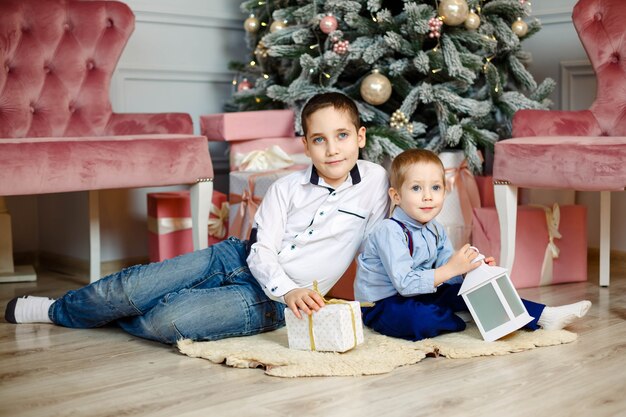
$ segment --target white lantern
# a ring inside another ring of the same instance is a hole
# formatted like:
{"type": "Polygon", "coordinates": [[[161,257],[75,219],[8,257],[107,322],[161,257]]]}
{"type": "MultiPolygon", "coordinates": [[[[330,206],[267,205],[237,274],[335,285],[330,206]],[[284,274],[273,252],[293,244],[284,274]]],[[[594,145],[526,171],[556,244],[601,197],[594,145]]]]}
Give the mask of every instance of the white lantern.
{"type": "Polygon", "coordinates": [[[463,298],[482,336],[485,341],[494,341],[512,332],[521,328],[533,320],[527,311],[510,279],[506,268],[491,266],[483,262],[484,255],[480,254],[475,260],[481,262],[481,266],[467,273],[459,292],[463,298]]]}

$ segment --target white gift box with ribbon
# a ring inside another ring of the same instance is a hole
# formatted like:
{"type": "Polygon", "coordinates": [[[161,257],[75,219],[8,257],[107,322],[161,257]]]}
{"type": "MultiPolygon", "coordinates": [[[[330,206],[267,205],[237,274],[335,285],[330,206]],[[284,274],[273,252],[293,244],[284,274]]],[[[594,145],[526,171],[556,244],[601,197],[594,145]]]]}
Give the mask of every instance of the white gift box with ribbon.
{"type": "Polygon", "coordinates": [[[360,303],[356,301],[349,301],[331,300],[339,303],[327,304],[318,311],[309,316],[301,312],[303,319],[298,319],[289,308],[285,308],[285,319],[288,331],[289,348],[301,350],[321,351],[344,352],[350,350],[363,342],[363,328],[360,303]]]}

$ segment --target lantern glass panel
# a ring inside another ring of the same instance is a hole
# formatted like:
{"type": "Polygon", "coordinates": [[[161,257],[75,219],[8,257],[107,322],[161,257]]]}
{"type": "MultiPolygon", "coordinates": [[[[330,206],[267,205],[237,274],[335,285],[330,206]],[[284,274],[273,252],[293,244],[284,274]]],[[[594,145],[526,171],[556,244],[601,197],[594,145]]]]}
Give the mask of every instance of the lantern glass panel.
{"type": "Polygon", "coordinates": [[[490,283],[470,292],[466,295],[481,323],[484,330],[487,332],[509,321],[509,317],[501,303],[499,298],[492,284],[490,283]]]}
{"type": "Polygon", "coordinates": [[[516,317],[524,313],[525,309],[519,298],[516,294],[515,290],[506,276],[502,276],[496,280],[497,284],[502,292],[514,315],[516,317]]]}

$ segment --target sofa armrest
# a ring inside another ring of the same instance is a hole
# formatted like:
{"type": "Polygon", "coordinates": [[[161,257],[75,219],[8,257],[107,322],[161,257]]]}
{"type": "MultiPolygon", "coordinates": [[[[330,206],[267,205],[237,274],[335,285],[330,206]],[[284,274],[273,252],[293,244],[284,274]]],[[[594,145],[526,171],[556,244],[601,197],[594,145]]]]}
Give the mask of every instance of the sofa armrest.
{"type": "Polygon", "coordinates": [[[595,117],[592,112],[588,110],[580,111],[561,111],[539,110],[520,110],[515,113],[512,123],[512,137],[560,136],[602,136],[602,131],[595,117]]]}
{"type": "Polygon", "coordinates": [[[185,113],[113,113],[104,131],[104,135],[126,135],[149,134],[193,134],[193,123],[190,115],[185,113]]]}

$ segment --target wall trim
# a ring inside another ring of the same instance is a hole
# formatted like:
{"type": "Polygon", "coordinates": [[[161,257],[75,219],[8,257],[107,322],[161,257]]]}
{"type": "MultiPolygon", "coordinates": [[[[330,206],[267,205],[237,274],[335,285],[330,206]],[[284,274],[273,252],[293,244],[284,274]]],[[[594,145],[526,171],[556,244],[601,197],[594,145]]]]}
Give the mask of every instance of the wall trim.
{"type": "Polygon", "coordinates": [[[560,24],[567,23],[572,24],[572,10],[568,8],[559,8],[557,9],[548,10],[537,13],[532,13],[531,17],[532,16],[537,18],[541,21],[542,25],[560,24]]]}
{"type": "Polygon", "coordinates": [[[228,71],[221,72],[213,71],[208,71],[191,68],[157,67],[144,67],[123,65],[117,68],[111,87],[115,89],[115,100],[114,107],[117,112],[126,112],[126,106],[122,99],[125,97],[125,84],[129,81],[170,82],[174,81],[207,84],[231,84],[235,73],[228,71]]]}
{"type": "Polygon", "coordinates": [[[575,78],[580,77],[585,77],[590,76],[595,77],[595,73],[591,64],[588,60],[574,60],[572,61],[560,61],[560,68],[561,90],[561,101],[560,106],[561,110],[571,110],[573,105],[572,101],[575,85],[575,78]]]}

